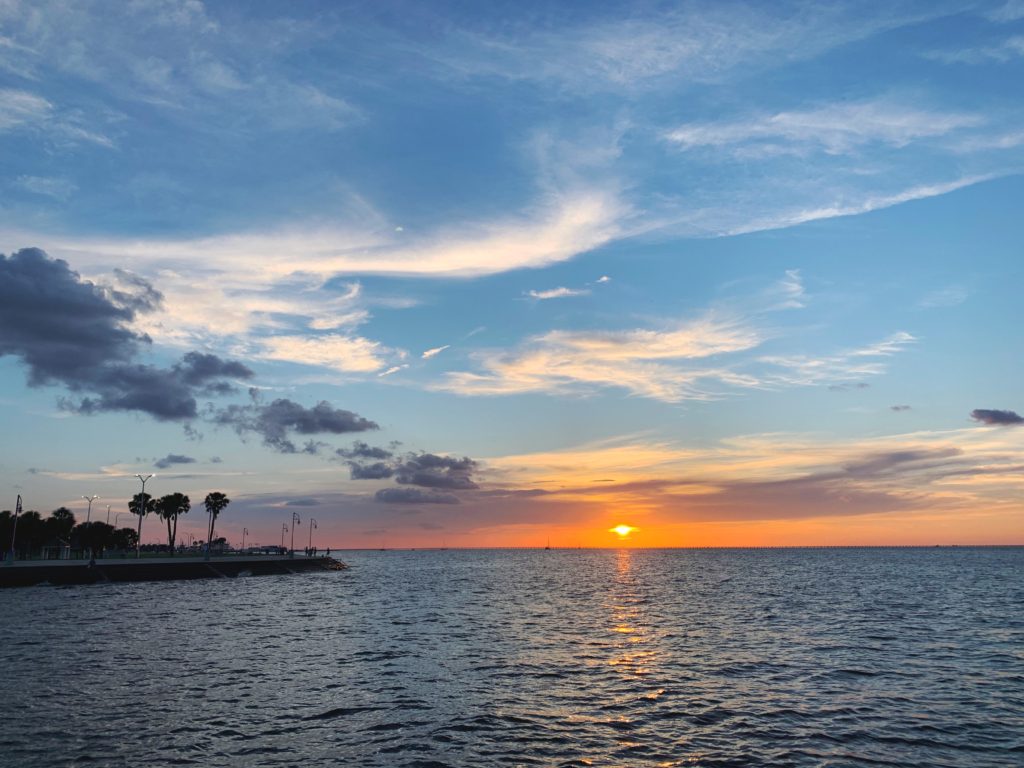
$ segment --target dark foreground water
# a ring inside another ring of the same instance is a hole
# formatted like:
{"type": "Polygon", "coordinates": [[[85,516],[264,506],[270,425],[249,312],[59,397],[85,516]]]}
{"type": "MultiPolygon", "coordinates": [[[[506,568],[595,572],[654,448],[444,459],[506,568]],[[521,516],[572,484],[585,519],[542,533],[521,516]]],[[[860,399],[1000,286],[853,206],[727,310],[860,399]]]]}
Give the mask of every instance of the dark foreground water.
{"type": "Polygon", "coordinates": [[[315,766],[674,765],[699,766],[1024,766],[1024,549],[953,549],[714,551],[451,551],[343,553],[354,567],[347,572],[198,582],[25,589],[0,591],[0,766],[315,766]]]}

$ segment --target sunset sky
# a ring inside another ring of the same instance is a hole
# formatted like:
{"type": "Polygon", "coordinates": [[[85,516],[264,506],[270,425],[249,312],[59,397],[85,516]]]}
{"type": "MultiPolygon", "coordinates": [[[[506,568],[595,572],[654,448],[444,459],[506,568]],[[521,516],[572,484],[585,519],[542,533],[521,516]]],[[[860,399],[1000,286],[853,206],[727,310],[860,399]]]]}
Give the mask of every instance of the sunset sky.
{"type": "MultiPolygon", "coordinates": [[[[142,472],[153,495],[184,491],[195,505],[179,529],[204,536],[203,495],[218,489],[233,499],[217,528],[230,539],[275,544],[295,511],[304,545],[312,516],[320,546],[618,546],[1024,543],[1024,237],[1024,1],[887,3],[231,3],[167,0],[64,2],[0,0],[0,508],[71,509],[84,521],[87,495],[98,494],[92,519],[124,513],[142,472]],[[621,523],[636,528],[623,539],[609,529],[621,523]]],[[[147,518],[142,541],[160,541],[161,525],[147,518]]]]}

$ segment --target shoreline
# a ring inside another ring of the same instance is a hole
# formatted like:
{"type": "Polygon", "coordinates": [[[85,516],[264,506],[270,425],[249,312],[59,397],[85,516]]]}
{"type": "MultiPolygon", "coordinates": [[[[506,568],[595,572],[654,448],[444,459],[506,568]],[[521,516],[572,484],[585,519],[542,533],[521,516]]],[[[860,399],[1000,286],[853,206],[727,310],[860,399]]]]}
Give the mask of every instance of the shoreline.
{"type": "Polygon", "coordinates": [[[247,576],[285,575],[299,573],[343,570],[349,566],[331,557],[309,557],[267,556],[243,557],[228,556],[210,558],[187,558],[101,559],[90,562],[85,560],[59,561],[17,561],[0,565],[0,588],[8,588],[45,585],[53,586],[220,578],[233,578],[247,576]]]}

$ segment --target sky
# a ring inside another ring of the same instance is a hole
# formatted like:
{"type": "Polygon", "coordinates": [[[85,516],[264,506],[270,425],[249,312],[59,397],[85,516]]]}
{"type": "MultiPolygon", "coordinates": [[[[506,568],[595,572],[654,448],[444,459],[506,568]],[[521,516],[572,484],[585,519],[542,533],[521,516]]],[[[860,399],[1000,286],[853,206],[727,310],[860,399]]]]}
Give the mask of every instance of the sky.
{"type": "MultiPolygon", "coordinates": [[[[133,526],[126,504],[146,473],[153,496],[182,491],[194,502],[178,529],[204,538],[203,496],[217,489],[232,498],[217,527],[233,543],[277,544],[297,514],[296,541],[334,547],[531,546],[730,546],[1024,543],[1024,362],[1020,353],[1024,168],[1024,0],[861,3],[224,2],[129,0],[121,3],[0,0],[0,507],[86,512],[85,495],[98,495],[91,516],[133,526]]],[[[160,542],[161,524],[148,517],[142,541],[160,542]]]]}

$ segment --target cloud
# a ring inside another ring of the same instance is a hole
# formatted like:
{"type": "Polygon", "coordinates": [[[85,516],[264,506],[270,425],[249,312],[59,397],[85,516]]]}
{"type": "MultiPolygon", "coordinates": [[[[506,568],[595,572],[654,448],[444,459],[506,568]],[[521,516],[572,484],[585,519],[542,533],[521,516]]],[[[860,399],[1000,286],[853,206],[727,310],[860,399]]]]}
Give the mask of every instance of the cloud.
{"type": "Polygon", "coordinates": [[[917,306],[923,309],[953,307],[961,304],[967,300],[969,292],[965,287],[954,285],[932,291],[920,299],[917,306]]]}
{"type": "Polygon", "coordinates": [[[853,384],[852,380],[884,373],[886,369],[885,359],[903,350],[906,346],[916,342],[916,337],[906,332],[900,331],[872,344],[844,351],[838,354],[819,357],[804,355],[782,356],[761,356],[759,361],[777,370],[770,372],[766,380],[772,383],[803,386],[834,382],[832,389],[862,388],[869,385],[863,382],[853,384]]]}
{"type": "Polygon", "coordinates": [[[302,498],[290,500],[285,502],[285,506],[302,507],[310,507],[319,506],[320,502],[314,498],[302,498]]]}
{"type": "Polygon", "coordinates": [[[48,118],[53,110],[52,104],[44,98],[26,91],[5,88],[0,90],[0,104],[4,105],[0,118],[0,132],[9,131],[23,126],[40,122],[48,118]]]}
{"type": "Polygon", "coordinates": [[[379,489],[375,495],[375,500],[384,503],[413,504],[460,504],[459,498],[453,494],[434,491],[425,491],[419,488],[401,487],[379,489]]]}
{"type": "Polygon", "coordinates": [[[166,469],[174,465],[181,464],[188,464],[195,463],[196,459],[185,455],[177,454],[168,454],[168,455],[158,460],[154,463],[154,467],[160,469],[166,469]]]}
{"type": "Polygon", "coordinates": [[[984,119],[977,115],[916,109],[893,99],[875,99],[852,103],[833,103],[810,109],[781,112],[730,122],[699,123],[685,124],[667,133],[666,139],[681,149],[714,148],[749,153],[753,147],[759,152],[790,152],[801,154],[811,151],[823,151],[829,154],[845,154],[869,144],[879,143],[899,148],[919,139],[939,137],[959,129],[980,126],[984,119]]]}
{"type": "Polygon", "coordinates": [[[904,412],[912,410],[912,408],[910,405],[902,404],[890,406],[890,410],[896,412],[904,412]]]}
{"type": "Polygon", "coordinates": [[[975,409],[970,414],[971,418],[986,425],[1005,426],[1024,424],[1024,418],[1013,411],[1008,410],[986,409],[975,409]]]}
{"type": "Polygon", "coordinates": [[[56,200],[63,201],[72,196],[78,189],[76,185],[68,179],[60,177],[43,177],[27,175],[21,175],[15,180],[15,184],[22,189],[35,194],[50,197],[56,200]]]}
{"type": "Polygon", "coordinates": [[[525,293],[528,297],[538,300],[546,300],[560,298],[589,295],[590,291],[587,289],[572,289],[564,287],[558,287],[553,289],[541,290],[531,290],[525,293]]]}
{"type": "Polygon", "coordinates": [[[898,4],[867,13],[862,6],[831,5],[809,15],[781,5],[740,5],[700,2],[646,9],[644,15],[624,7],[618,13],[544,17],[542,23],[501,27],[502,33],[455,28],[442,47],[421,48],[423,56],[446,67],[445,80],[452,80],[452,72],[469,80],[500,77],[516,83],[531,81],[549,86],[557,93],[590,94],[596,91],[614,91],[634,95],[645,90],[678,88],[680,83],[718,83],[745,71],[759,71],[815,56],[830,48],[929,17],[949,12],[943,4],[935,4],[924,11],[898,4]]]}
{"type": "Polygon", "coordinates": [[[252,371],[242,364],[199,352],[188,352],[168,369],[133,362],[150,340],[128,326],[140,313],[152,311],[162,297],[147,281],[123,271],[118,275],[119,286],[109,288],[85,281],[62,260],[49,258],[45,252],[30,247],[0,258],[0,355],[14,355],[26,365],[29,386],[61,384],[81,399],[64,398],[64,409],[89,414],[107,411],[140,411],[162,420],[187,420],[198,416],[196,397],[225,394],[233,389],[227,378],[245,379],[252,376],[252,371]]]}
{"type": "Polygon", "coordinates": [[[378,373],[378,377],[384,377],[392,375],[401,371],[408,368],[408,364],[403,364],[399,365],[393,366],[382,372],[378,373]]]}
{"type": "Polygon", "coordinates": [[[379,429],[376,423],[350,411],[336,408],[326,401],[321,401],[315,406],[308,408],[285,398],[276,399],[267,405],[261,402],[257,391],[250,390],[253,401],[246,405],[232,404],[212,411],[209,416],[210,420],[217,425],[232,427],[241,437],[251,432],[259,435],[265,445],[281,453],[316,453],[323,444],[310,440],[300,450],[288,436],[292,433],[303,435],[326,434],[341,434],[379,429]]]}
{"type": "Polygon", "coordinates": [[[355,441],[350,449],[337,449],[336,454],[344,458],[361,459],[388,459],[393,456],[393,452],[383,448],[371,446],[362,441],[355,441]]]}
{"type": "Polygon", "coordinates": [[[261,341],[259,355],[263,358],[317,365],[343,372],[366,373],[377,372],[387,364],[383,356],[392,352],[377,342],[365,338],[333,334],[318,336],[272,336],[261,341]]]}
{"type": "Polygon", "coordinates": [[[1001,23],[1005,23],[1015,21],[1024,17],[1024,0],[1008,0],[1005,3],[989,11],[986,15],[990,20],[1001,23]]]}
{"type": "Polygon", "coordinates": [[[352,480],[373,480],[390,478],[394,475],[395,471],[394,467],[386,463],[381,461],[370,463],[363,463],[351,461],[347,463],[350,468],[350,475],[352,480]]]}
{"type": "Polygon", "coordinates": [[[407,455],[404,461],[397,464],[394,472],[396,480],[399,484],[451,490],[471,490],[479,488],[470,475],[478,468],[478,463],[467,457],[458,458],[427,453],[407,455]]]}
{"type": "Polygon", "coordinates": [[[709,394],[699,386],[702,379],[743,383],[743,378],[721,367],[687,368],[655,361],[685,362],[751,349],[761,343],[761,334],[742,321],[709,315],[661,331],[641,329],[622,331],[553,331],[529,339],[520,349],[508,352],[486,352],[476,355],[483,372],[452,372],[437,388],[469,395],[494,395],[530,392],[569,392],[608,387],[625,388],[633,394],[673,402],[689,399],[705,399],[709,394]]]}
{"type": "Polygon", "coordinates": [[[433,357],[450,348],[450,345],[443,345],[443,346],[432,348],[424,351],[421,355],[421,359],[429,359],[433,357]]]}
{"type": "Polygon", "coordinates": [[[954,50],[941,50],[929,52],[925,57],[953,64],[982,64],[992,62],[1004,62],[1024,56],[1024,36],[1018,35],[1007,38],[994,45],[965,48],[954,50]]]}

